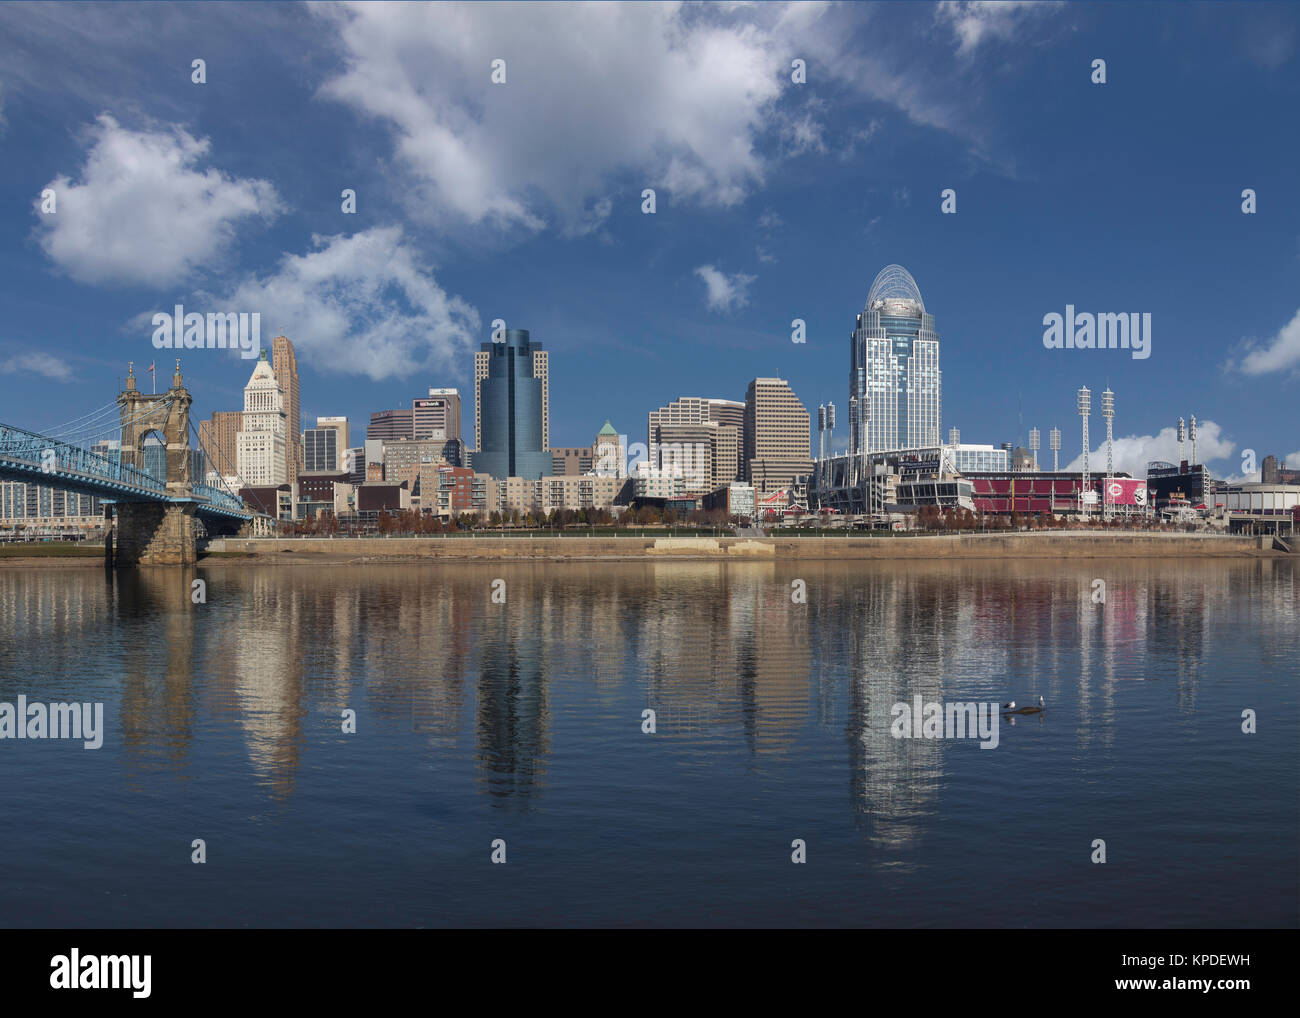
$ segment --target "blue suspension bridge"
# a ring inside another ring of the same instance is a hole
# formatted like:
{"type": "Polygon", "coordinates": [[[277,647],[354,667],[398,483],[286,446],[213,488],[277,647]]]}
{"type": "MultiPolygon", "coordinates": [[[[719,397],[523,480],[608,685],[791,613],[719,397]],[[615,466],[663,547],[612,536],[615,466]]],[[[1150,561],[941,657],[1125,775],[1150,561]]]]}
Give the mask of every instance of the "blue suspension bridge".
{"type": "Polygon", "coordinates": [[[163,393],[144,394],[137,388],[133,368],[129,372],[125,389],[114,402],[42,433],[0,423],[0,480],[23,481],[95,496],[105,507],[107,562],[120,566],[194,563],[199,523],[206,534],[234,533],[268,517],[249,508],[222,478],[237,475],[233,465],[214,461],[189,419],[190,393],[185,389],[178,359],[172,387],[163,393]],[[115,550],[111,523],[114,512],[117,518],[115,550]]]}

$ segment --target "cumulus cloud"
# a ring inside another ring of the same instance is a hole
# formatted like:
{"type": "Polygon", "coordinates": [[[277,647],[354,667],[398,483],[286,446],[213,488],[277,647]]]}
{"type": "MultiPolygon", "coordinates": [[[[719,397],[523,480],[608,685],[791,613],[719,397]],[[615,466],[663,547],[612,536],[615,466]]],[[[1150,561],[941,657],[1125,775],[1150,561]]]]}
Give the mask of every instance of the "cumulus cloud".
{"type": "MultiPolygon", "coordinates": [[[[337,26],[345,58],[344,71],[323,86],[322,94],[390,125],[397,159],[417,185],[410,205],[435,215],[449,212],[469,223],[493,222],[513,228],[541,229],[552,215],[567,232],[582,233],[602,199],[639,203],[642,186],[664,187],[676,198],[716,206],[736,205],[764,178],[766,164],[756,147],[761,133],[771,128],[783,136],[791,152],[820,151],[822,124],[808,109],[776,109],[789,80],[790,47],[798,47],[822,13],[822,4],[795,12],[781,5],[731,9],[675,4],[396,5],[366,4],[314,6],[316,14],[337,26]],[[505,60],[505,84],[491,83],[492,60],[505,60]]],[[[793,102],[807,102],[803,93],[789,92],[793,102]]]]}
{"type": "Polygon", "coordinates": [[[755,276],[736,273],[729,276],[711,265],[696,267],[695,272],[705,283],[707,290],[707,306],[711,311],[727,312],[744,306],[748,303],[748,286],[755,280],[755,276]]]}
{"type": "Polygon", "coordinates": [[[410,212],[429,221],[533,232],[551,225],[572,236],[597,229],[601,202],[635,209],[644,187],[664,188],[679,203],[734,207],[761,187],[779,161],[836,151],[842,156],[869,140],[879,121],[843,140],[832,135],[824,117],[830,93],[894,106],[917,124],[939,128],[971,143],[984,158],[1007,158],[981,137],[986,119],[974,108],[968,81],[979,65],[950,55],[972,53],[990,38],[1016,39],[1037,5],[947,4],[938,17],[952,32],[908,35],[908,45],[862,46],[882,13],[871,6],[812,2],[743,4],[354,4],[311,4],[312,13],[337,36],[343,66],[318,92],[387,128],[410,212]],[[791,82],[791,60],[806,60],[810,86],[791,82]],[[504,61],[505,83],[492,83],[493,61],[504,61]]]}
{"type": "Polygon", "coordinates": [[[271,327],[284,325],[301,358],[319,370],[366,376],[373,380],[408,377],[421,373],[461,373],[481,321],[476,310],[462,299],[445,293],[398,227],[384,227],[349,236],[313,237],[313,250],[304,255],[285,255],[272,276],[244,280],[219,306],[271,316],[271,327]]]}
{"type": "Polygon", "coordinates": [[[69,381],[73,378],[70,368],[63,359],[45,353],[29,353],[12,356],[0,362],[0,374],[32,374],[41,376],[54,381],[69,381]]]}
{"type": "Polygon", "coordinates": [[[1278,333],[1264,344],[1249,343],[1238,367],[1243,374],[1258,375],[1300,367],[1300,309],[1291,320],[1280,329],[1278,333]]]}
{"type": "Polygon", "coordinates": [[[103,113],[89,130],[90,147],[78,181],[61,174],[45,185],[56,193],[57,212],[41,215],[39,197],[36,203],[40,244],[48,257],[72,278],[91,284],[120,283],[165,286],[187,278],[195,269],[218,265],[235,238],[235,224],[250,217],[273,218],[281,206],[273,186],[265,180],[233,178],[214,168],[199,168],[211,150],[208,139],[197,139],[181,128],[135,131],[124,128],[111,116],[103,113]]]}
{"type": "MultiPolygon", "coordinates": [[[[1113,444],[1114,469],[1138,477],[1145,477],[1148,461],[1162,461],[1175,463],[1179,462],[1177,432],[1176,426],[1162,429],[1157,435],[1134,435],[1115,437],[1113,444]]],[[[1210,420],[1197,421],[1197,460],[1203,464],[1232,455],[1236,447],[1234,443],[1225,439],[1218,424],[1210,420]]],[[[1105,472],[1106,450],[1104,440],[1089,456],[1089,468],[1091,473],[1105,472]]],[[[1064,468],[1069,471],[1082,470],[1082,453],[1064,468]]],[[[1190,442],[1184,452],[1190,458],[1190,442]]]]}

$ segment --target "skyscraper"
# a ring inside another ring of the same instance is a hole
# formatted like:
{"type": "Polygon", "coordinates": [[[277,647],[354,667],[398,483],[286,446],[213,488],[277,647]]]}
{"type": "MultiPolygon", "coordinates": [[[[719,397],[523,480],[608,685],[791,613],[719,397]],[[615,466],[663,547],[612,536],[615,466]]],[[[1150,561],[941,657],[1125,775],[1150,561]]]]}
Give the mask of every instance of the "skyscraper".
{"type": "Polygon", "coordinates": [[[284,408],[286,423],[285,475],[288,480],[295,479],[302,463],[300,440],[301,429],[299,375],[293,343],[281,333],[272,340],[272,369],[284,395],[284,408]]]}
{"type": "Polygon", "coordinates": [[[374,412],[370,415],[369,424],[366,430],[365,439],[383,441],[413,438],[413,409],[396,409],[392,410],[374,412]]]}
{"type": "Polygon", "coordinates": [[[472,459],[473,470],[498,478],[518,477],[535,479],[551,475],[553,463],[544,443],[545,397],[546,383],[538,374],[537,356],[543,352],[530,340],[528,330],[506,330],[503,342],[484,343],[476,359],[476,375],[479,359],[487,355],[487,375],[476,380],[476,417],[479,421],[478,448],[472,459]]]}
{"type": "Polygon", "coordinates": [[[303,433],[304,471],[309,472],[334,471],[340,469],[341,458],[340,433],[336,428],[319,427],[308,429],[303,433]]]}
{"type": "Polygon", "coordinates": [[[199,425],[199,437],[201,446],[208,452],[208,469],[216,472],[222,476],[233,476],[237,469],[238,447],[238,436],[242,426],[243,413],[236,411],[217,411],[212,414],[209,420],[201,421],[199,425]]]}
{"type": "Polygon", "coordinates": [[[333,430],[337,436],[333,444],[335,455],[335,462],[327,462],[320,457],[320,444],[318,439],[316,462],[326,464],[313,467],[305,445],[303,455],[305,470],[345,470],[346,453],[349,448],[350,438],[350,422],[346,416],[317,417],[316,430],[326,429],[333,430]]]}
{"type": "Polygon", "coordinates": [[[940,445],[941,374],[939,366],[939,339],[932,315],[926,312],[917,284],[904,267],[892,263],[880,271],[871,286],[863,312],[858,313],[851,343],[850,388],[850,450],[862,453],[940,445]]]}
{"type": "Polygon", "coordinates": [[[461,439],[461,396],[456,388],[429,388],[427,398],[418,398],[413,401],[413,438],[417,440],[424,439],[461,439]]]}
{"type": "MultiPolygon", "coordinates": [[[[549,450],[549,352],[543,349],[541,344],[532,344],[532,376],[541,382],[542,419],[542,450],[549,450]]],[[[475,426],[474,437],[477,449],[481,449],[482,422],[481,415],[481,399],[478,382],[488,377],[492,344],[484,343],[480,351],[475,353],[475,379],[474,386],[475,426]]]]}
{"type": "Polygon", "coordinates": [[[679,429],[713,423],[715,427],[701,430],[691,441],[698,442],[708,438],[709,481],[714,485],[727,484],[744,476],[740,461],[745,415],[745,403],[713,398],[683,397],[648,414],[648,461],[653,467],[662,468],[667,466],[661,446],[669,444],[680,446],[688,436],[679,429]]]}
{"type": "Polygon", "coordinates": [[[242,485],[248,487],[275,486],[289,482],[297,476],[288,474],[289,459],[286,454],[286,415],[283,391],[263,351],[244,390],[244,408],[242,424],[237,441],[237,471],[242,485]]]}
{"type": "Polygon", "coordinates": [[[745,422],[743,438],[745,478],[762,494],[790,487],[796,477],[811,474],[812,462],[810,455],[810,415],[784,379],[776,378],[756,378],[748,385],[745,408],[745,422]]]}

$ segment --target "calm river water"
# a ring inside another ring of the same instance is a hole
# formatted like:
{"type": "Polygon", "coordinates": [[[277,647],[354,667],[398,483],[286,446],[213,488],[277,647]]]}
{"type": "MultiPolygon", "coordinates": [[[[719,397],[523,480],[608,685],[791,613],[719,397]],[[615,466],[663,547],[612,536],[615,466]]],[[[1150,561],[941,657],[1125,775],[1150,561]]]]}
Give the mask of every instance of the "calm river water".
{"type": "Polygon", "coordinates": [[[1294,926],[1298,924],[1300,572],[1290,561],[1025,563],[619,563],[251,566],[233,563],[112,575],[95,568],[0,568],[0,700],[103,702],[104,746],[33,739],[0,741],[0,926],[862,925],[867,926],[1294,926]],[[931,701],[1047,701],[1044,713],[1001,722],[996,750],[969,739],[895,739],[891,707],[919,696],[931,701]],[[206,603],[192,604],[193,579],[206,581],[206,603]],[[342,732],[343,711],[356,711],[356,734],[342,732]],[[1245,709],[1255,711],[1257,733],[1242,733],[1245,709]],[[641,731],[646,708],[656,711],[656,733],[641,731]],[[192,863],[194,839],[204,840],[206,863],[192,863]],[[505,865],[492,862],[494,840],[505,841],[505,865]],[[1092,863],[1096,840],[1105,841],[1106,863],[1092,863]],[[807,861],[791,862],[799,838],[807,861]]]}

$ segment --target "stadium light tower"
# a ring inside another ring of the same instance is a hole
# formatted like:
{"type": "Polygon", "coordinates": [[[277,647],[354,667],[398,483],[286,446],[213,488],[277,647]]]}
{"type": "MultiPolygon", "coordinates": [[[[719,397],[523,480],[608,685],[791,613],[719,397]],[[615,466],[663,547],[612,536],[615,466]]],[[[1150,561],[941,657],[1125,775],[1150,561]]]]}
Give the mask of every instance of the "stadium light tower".
{"type": "Polygon", "coordinates": [[[949,445],[956,446],[960,444],[960,429],[954,427],[949,430],[949,445]]]}
{"type": "Polygon", "coordinates": [[[824,459],[826,455],[825,449],[826,445],[825,435],[826,429],[826,406],[823,404],[818,406],[817,418],[818,438],[819,436],[818,459],[824,459]]]}
{"type": "Polygon", "coordinates": [[[1059,452],[1061,448],[1061,430],[1057,427],[1053,427],[1049,433],[1049,444],[1053,454],[1053,472],[1059,472],[1059,452]]]}
{"type": "Polygon", "coordinates": [[[1191,463],[1196,464],[1196,443],[1197,439],[1196,426],[1196,419],[1194,414],[1190,416],[1189,429],[1189,435],[1191,450],[1191,463]]]}
{"type": "Polygon", "coordinates": [[[1030,429],[1029,436],[1029,448],[1032,454],[1033,464],[1033,470],[1038,471],[1037,453],[1040,447],[1040,433],[1039,429],[1035,427],[1030,429]]]}
{"type": "Polygon", "coordinates": [[[1082,420],[1082,484],[1079,497],[1080,513],[1086,520],[1087,512],[1085,498],[1089,491],[1089,418],[1091,410],[1091,394],[1086,386],[1079,389],[1077,395],[1077,410],[1082,420]]]}
{"type": "Polygon", "coordinates": [[[1186,435],[1184,418],[1180,417],[1178,422],[1177,433],[1177,438],[1179,445],[1179,459],[1180,467],[1185,458],[1184,454],[1185,450],[1184,446],[1186,435]]]}
{"type": "Polygon", "coordinates": [[[1105,484],[1103,490],[1103,496],[1104,516],[1108,521],[1111,517],[1110,484],[1113,474],[1113,438],[1114,394],[1108,387],[1101,395],[1101,414],[1105,420],[1107,451],[1107,467],[1105,484]]]}

